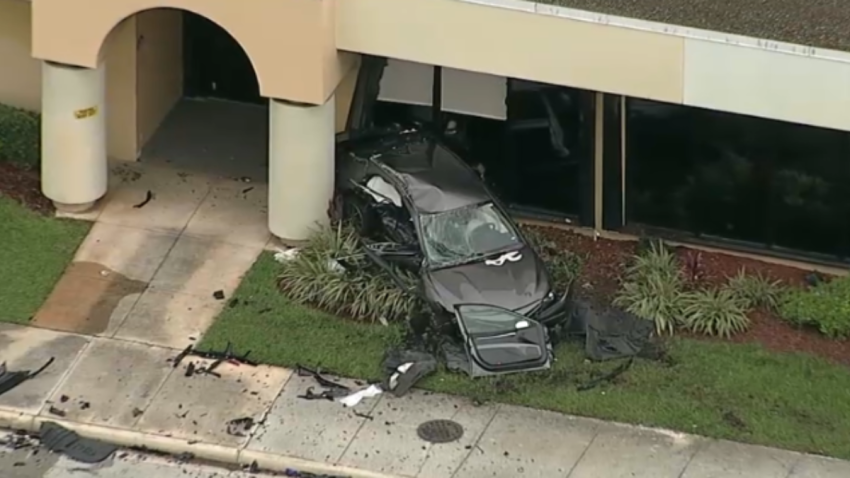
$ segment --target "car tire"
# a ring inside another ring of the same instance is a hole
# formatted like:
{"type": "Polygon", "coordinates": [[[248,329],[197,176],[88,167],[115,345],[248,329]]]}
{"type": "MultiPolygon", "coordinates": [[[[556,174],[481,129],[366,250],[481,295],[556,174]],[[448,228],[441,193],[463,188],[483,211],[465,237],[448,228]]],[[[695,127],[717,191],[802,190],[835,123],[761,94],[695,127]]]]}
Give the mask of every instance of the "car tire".
{"type": "Polygon", "coordinates": [[[368,237],[373,227],[373,222],[371,218],[372,209],[366,200],[354,192],[349,192],[343,195],[342,202],[342,214],[343,222],[351,226],[361,237],[368,237]]]}

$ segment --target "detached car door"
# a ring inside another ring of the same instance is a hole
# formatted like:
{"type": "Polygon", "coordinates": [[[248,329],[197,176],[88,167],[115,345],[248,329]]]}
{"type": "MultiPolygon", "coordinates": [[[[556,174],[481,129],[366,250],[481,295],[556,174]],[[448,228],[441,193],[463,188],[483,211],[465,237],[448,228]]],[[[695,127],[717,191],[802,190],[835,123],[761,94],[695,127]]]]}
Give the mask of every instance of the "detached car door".
{"type": "Polygon", "coordinates": [[[455,313],[461,333],[464,339],[464,344],[472,366],[472,377],[514,372],[548,369],[551,363],[551,346],[546,328],[537,321],[500,307],[481,304],[465,304],[456,306],[455,313]]]}

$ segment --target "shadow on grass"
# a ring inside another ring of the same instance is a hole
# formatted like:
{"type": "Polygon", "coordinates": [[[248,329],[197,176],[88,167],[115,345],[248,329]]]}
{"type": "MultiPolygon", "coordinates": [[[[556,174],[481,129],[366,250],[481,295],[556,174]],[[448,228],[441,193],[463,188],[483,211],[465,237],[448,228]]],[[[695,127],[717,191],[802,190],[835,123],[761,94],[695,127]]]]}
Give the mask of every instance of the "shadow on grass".
{"type": "MultiPolygon", "coordinates": [[[[612,383],[586,391],[578,392],[575,386],[616,367],[618,363],[591,363],[585,360],[580,344],[563,344],[557,348],[557,361],[550,371],[473,380],[465,376],[442,371],[422,381],[420,387],[434,391],[465,396],[485,402],[489,400],[609,420],[667,428],[703,435],[850,459],[850,369],[809,356],[773,353],[756,346],[694,340],[676,339],[669,342],[673,364],[639,360],[612,383]]],[[[240,354],[249,349],[254,360],[287,367],[299,363],[319,366],[344,376],[373,379],[379,377],[382,354],[400,338],[400,327],[352,323],[291,303],[274,288],[277,264],[269,253],[262,255],[237,290],[235,306],[226,308],[205,336],[200,347],[222,348],[230,340],[240,354]]]]}

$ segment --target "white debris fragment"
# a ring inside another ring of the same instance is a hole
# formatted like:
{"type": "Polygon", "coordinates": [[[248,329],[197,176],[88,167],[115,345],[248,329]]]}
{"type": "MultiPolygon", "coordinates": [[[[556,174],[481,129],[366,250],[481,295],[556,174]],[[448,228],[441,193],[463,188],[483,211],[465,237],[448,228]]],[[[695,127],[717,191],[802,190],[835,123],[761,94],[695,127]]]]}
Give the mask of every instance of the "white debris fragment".
{"type": "Polygon", "coordinates": [[[290,261],[295,259],[299,252],[299,248],[292,248],[288,249],[280,249],[275,253],[274,258],[277,262],[282,263],[290,261]]]}
{"type": "Polygon", "coordinates": [[[380,394],[384,391],[379,386],[373,384],[367,388],[360,390],[342,398],[339,400],[344,406],[349,408],[355,406],[364,398],[370,398],[380,394]]]}

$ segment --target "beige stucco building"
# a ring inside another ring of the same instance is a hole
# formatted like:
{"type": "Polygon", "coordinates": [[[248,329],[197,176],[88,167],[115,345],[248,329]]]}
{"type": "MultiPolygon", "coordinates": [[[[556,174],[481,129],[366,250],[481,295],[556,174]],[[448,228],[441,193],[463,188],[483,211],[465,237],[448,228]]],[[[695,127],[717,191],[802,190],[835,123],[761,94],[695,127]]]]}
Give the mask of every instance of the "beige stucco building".
{"type": "MultiPolygon", "coordinates": [[[[269,228],[276,236],[290,240],[302,240],[315,222],[324,220],[333,187],[334,136],[346,123],[362,54],[383,56],[404,64],[440,65],[446,69],[444,102],[497,118],[502,113],[481,95],[499,98],[499,78],[519,78],[619,95],[687,105],[850,131],[850,56],[839,41],[817,46],[804,35],[798,38],[748,36],[746,31],[726,32],[660,22],[648,15],[616,12],[605,6],[589,11],[516,0],[28,0],[0,0],[0,103],[42,112],[42,172],[44,193],[61,208],[84,209],[106,194],[108,159],[134,161],[185,90],[184,12],[191,12],[220,26],[241,46],[254,68],[260,95],[268,100],[269,130],[269,228]]],[[[416,69],[411,67],[399,84],[412,88],[416,69]]],[[[578,0],[575,7],[593,8],[578,0]]]]}

